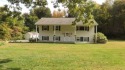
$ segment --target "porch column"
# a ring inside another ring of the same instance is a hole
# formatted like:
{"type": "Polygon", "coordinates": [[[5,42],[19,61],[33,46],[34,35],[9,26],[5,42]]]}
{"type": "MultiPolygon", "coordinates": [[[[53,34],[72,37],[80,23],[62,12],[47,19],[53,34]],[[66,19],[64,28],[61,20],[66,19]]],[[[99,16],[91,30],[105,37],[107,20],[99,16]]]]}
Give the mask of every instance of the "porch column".
{"type": "Polygon", "coordinates": [[[53,42],[55,42],[55,35],[56,37],[55,33],[56,35],[55,24],[54,26],[54,33],[53,38],[53,42]]]}
{"type": "Polygon", "coordinates": [[[74,43],[76,43],[76,26],[75,24],[74,31],[74,43]]]}
{"type": "MultiPolygon", "coordinates": [[[[37,28],[37,24],[36,27],[36,33],[38,33],[37,28]]],[[[37,43],[37,39],[36,37],[36,41],[37,43]]]]}
{"type": "Polygon", "coordinates": [[[97,25],[94,27],[96,28],[95,39],[95,43],[97,43],[97,25]]]}

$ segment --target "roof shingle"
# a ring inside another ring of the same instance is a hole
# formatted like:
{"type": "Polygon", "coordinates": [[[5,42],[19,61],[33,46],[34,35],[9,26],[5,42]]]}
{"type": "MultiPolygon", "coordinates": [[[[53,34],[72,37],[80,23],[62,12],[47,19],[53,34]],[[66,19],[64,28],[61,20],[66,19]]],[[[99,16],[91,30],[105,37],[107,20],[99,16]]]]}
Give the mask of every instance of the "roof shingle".
{"type": "MultiPolygon", "coordinates": [[[[36,21],[35,25],[72,25],[72,22],[76,19],[74,18],[42,18],[37,22],[36,21]]],[[[78,22],[77,25],[83,25],[83,23],[82,22],[78,22]]],[[[98,25],[96,21],[94,19],[94,25],[98,25]]]]}

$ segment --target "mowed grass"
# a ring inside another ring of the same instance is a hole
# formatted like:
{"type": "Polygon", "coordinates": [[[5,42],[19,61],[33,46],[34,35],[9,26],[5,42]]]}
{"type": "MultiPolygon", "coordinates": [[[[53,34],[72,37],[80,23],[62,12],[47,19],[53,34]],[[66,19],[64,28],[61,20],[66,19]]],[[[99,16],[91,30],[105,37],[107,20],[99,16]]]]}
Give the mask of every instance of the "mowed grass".
{"type": "Polygon", "coordinates": [[[0,46],[0,70],[125,70],[125,41],[111,41],[106,44],[62,44],[44,43],[10,43],[0,46]]]}

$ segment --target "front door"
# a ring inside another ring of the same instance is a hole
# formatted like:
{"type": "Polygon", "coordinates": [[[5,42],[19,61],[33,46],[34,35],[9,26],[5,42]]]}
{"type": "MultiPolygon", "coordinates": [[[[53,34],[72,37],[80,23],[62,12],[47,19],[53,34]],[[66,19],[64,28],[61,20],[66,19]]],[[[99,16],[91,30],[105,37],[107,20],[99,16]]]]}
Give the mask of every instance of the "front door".
{"type": "Polygon", "coordinates": [[[67,42],[71,42],[71,35],[73,34],[69,33],[65,33],[64,36],[64,41],[67,42]]]}

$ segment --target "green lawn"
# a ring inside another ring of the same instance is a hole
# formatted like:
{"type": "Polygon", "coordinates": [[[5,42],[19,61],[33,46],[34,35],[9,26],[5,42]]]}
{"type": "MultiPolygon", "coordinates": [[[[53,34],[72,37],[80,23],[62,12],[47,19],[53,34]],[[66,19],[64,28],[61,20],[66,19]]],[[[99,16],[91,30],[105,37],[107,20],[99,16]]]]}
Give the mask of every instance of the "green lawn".
{"type": "Polygon", "coordinates": [[[11,43],[3,45],[0,46],[0,70],[125,70],[125,41],[110,41],[106,44],[65,44],[41,43],[11,43]]]}

